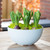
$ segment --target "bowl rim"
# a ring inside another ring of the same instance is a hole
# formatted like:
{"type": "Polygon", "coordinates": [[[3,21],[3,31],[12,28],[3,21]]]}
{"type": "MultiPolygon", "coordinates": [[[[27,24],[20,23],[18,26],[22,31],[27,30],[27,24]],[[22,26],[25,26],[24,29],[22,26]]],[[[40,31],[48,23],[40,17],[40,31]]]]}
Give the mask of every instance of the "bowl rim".
{"type": "MultiPolygon", "coordinates": [[[[12,29],[12,30],[22,30],[22,29],[13,29],[8,27],[9,29],[12,29]]],[[[31,29],[31,30],[40,30],[40,29],[43,29],[43,25],[42,28],[39,29],[31,29]]],[[[25,31],[29,31],[29,30],[25,30],[25,31]]],[[[23,31],[24,31],[24,30],[23,31]]]]}

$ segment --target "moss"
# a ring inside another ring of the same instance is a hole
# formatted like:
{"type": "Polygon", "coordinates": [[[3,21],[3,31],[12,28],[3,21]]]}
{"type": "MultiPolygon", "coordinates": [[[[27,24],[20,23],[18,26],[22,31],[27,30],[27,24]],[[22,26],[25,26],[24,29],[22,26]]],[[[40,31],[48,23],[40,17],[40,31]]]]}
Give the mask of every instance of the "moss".
{"type": "MultiPolygon", "coordinates": [[[[25,25],[21,23],[19,23],[19,27],[23,30],[25,29],[25,25]]],[[[30,30],[34,28],[34,23],[33,23],[29,25],[28,29],[30,30]]],[[[12,30],[15,26],[16,25],[11,23],[9,26],[9,28],[12,28],[12,30]]],[[[36,29],[41,29],[42,27],[39,23],[38,26],[36,29]]]]}
{"type": "Polygon", "coordinates": [[[15,26],[15,24],[11,23],[8,27],[13,29],[15,26]]]}
{"type": "Polygon", "coordinates": [[[20,23],[19,22],[19,26],[22,30],[23,29],[25,28],[24,24],[20,23]]]}
{"type": "Polygon", "coordinates": [[[31,24],[30,26],[29,24],[29,30],[33,29],[32,28],[31,24]]]}
{"type": "MultiPolygon", "coordinates": [[[[41,29],[42,27],[39,23],[38,26],[36,29],[41,29]]],[[[32,22],[31,27],[34,28],[34,23],[33,24],[32,22]]]]}
{"type": "Polygon", "coordinates": [[[36,29],[41,29],[42,27],[39,23],[38,26],[36,29]]]}

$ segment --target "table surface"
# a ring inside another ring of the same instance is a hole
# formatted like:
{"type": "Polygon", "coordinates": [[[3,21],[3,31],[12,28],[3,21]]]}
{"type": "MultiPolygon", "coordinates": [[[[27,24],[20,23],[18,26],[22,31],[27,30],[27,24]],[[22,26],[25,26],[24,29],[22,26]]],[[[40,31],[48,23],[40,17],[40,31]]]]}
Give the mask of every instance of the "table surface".
{"type": "Polygon", "coordinates": [[[38,40],[34,45],[30,46],[21,46],[14,43],[10,38],[8,34],[8,30],[7,32],[0,32],[0,50],[50,50],[50,28],[44,28],[43,33],[40,39],[39,38],[39,42],[38,40]]]}

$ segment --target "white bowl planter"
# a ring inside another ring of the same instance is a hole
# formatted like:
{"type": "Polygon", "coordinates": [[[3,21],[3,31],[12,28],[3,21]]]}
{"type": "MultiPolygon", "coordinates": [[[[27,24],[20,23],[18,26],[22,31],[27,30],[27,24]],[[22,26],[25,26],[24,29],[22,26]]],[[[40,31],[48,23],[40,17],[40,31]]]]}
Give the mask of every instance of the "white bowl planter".
{"type": "Polygon", "coordinates": [[[42,34],[43,28],[34,30],[22,30],[18,29],[20,30],[14,29],[12,29],[8,27],[8,33],[13,41],[18,44],[21,45],[31,45],[38,41],[42,34]]]}

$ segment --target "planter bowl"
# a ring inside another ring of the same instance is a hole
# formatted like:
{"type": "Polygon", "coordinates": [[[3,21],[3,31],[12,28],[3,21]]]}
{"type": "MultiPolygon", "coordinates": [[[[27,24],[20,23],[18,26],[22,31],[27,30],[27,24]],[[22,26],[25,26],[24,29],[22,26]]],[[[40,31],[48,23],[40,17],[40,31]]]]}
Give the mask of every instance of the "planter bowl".
{"type": "Polygon", "coordinates": [[[16,43],[20,45],[31,45],[38,41],[42,34],[43,30],[43,28],[34,30],[33,29],[31,30],[22,30],[18,29],[20,30],[14,29],[12,29],[8,27],[8,34],[9,34],[11,39],[16,43]]]}

